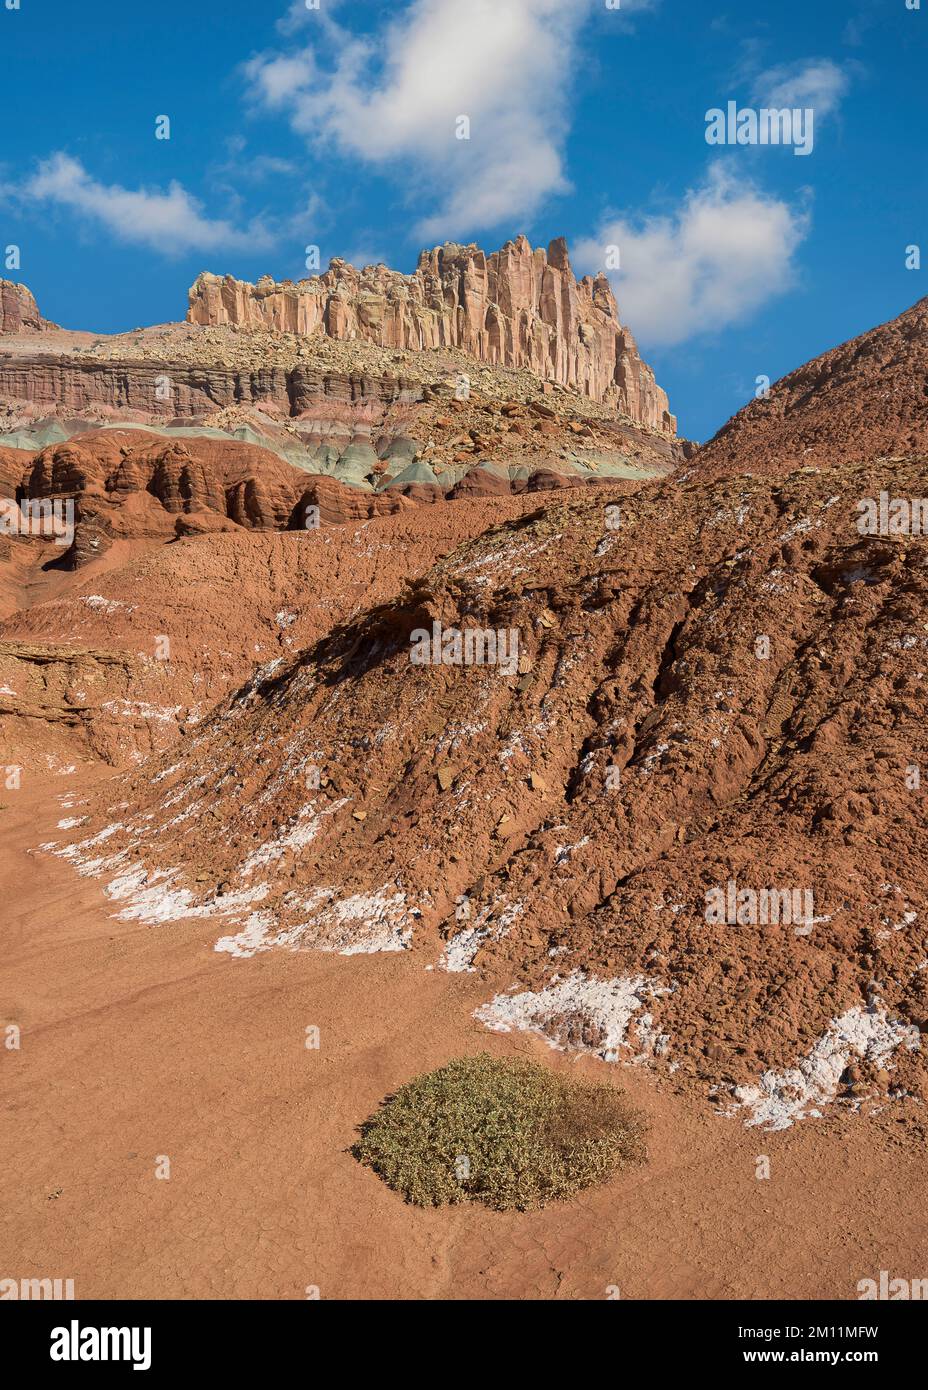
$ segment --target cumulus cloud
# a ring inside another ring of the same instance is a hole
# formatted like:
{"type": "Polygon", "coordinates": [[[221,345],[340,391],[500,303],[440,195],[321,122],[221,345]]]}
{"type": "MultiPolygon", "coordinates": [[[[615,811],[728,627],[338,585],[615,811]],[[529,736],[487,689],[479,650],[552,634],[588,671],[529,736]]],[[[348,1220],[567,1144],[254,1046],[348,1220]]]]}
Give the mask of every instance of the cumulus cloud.
{"type": "Polygon", "coordinates": [[[753,100],[755,105],[771,108],[813,108],[817,120],[823,118],[837,110],[850,85],[850,79],[846,70],[830,59],[802,60],[794,64],[780,65],[763,71],[754,80],[753,100]]]}
{"type": "Polygon", "coordinates": [[[610,264],[609,248],[618,248],[620,268],[611,276],[622,319],[646,345],[674,345],[705,331],[721,329],[744,319],[770,299],[788,289],[794,281],[794,253],[808,230],[808,214],[774,197],[717,163],[711,167],[704,185],[689,191],[673,214],[634,219],[620,216],[606,220],[598,235],[581,241],[574,252],[577,264],[594,272],[610,264]]]}
{"type": "Polygon", "coordinates": [[[254,247],[267,244],[269,239],[264,228],[255,223],[246,230],[236,228],[226,220],[208,218],[199,204],[178,182],[171,182],[166,192],[156,189],[128,189],[117,184],[104,184],[94,179],[80,161],[59,151],[41,163],[37,172],[15,191],[20,200],[42,202],[68,208],[102,225],[115,237],[128,243],[147,246],[166,255],[176,255],[195,250],[254,247]]]}
{"type": "MultiPolygon", "coordinates": [[[[579,34],[595,0],[415,0],[371,38],[354,36],[327,13],[313,12],[312,44],[294,51],[264,53],[245,66],[253,97],[266,109],[286,113],[294,129],[317,147],[377,166],[402,164],[416,194],[429,191],[438,204],[416,228],[422,236],[459,235],[517,217],[529,219],[547,196],[569,190],[563,151],[568,125],[567,102],[579,34]],[[470,120],[470,139],[457,138],[456,123],[462,115],[470,120]]],[[[619,15],[651,8],[653,0],[625,0],[619,15]]]]}

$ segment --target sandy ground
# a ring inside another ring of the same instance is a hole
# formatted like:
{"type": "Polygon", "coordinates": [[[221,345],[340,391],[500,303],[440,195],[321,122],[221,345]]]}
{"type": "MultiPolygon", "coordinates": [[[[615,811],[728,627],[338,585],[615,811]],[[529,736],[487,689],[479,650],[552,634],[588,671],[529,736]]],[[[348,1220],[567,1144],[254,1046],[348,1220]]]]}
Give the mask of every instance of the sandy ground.
{"type": "Polygon", "coordinates": [[[905,1149],[892,1107],[875,1119],[836,1114],[769,1135],[714,1116],[702,1100],[639,1068],[608,1069],[651,1120],[650,1163],[577,1200],[529,1214],[497,1214],[476,1206],[424,1211],[406,1205],[347,1153],[356,1127],[393,1087],[454,1056],[479,1050],[536,1056],[552,1067],[602,1076],[608,1064],[553,1052],[534,1037],[488,1034],[471,1017],[474,1008],[507,982],[427,971],[423,952],[368,957],[276,952],[238,961],[211,949],[221,928],[201,921],[146,928],[115,921],[97,882],[78,878],[66,864],[33,852],[63,814],[56,797],[76,779],[55,777],[3,795],[0,883],[3,969],[0,1022],[21,1025],[21,1049],[0,1049],[5,1115],[0,1160],[2,1277],[73,1277],[76,1298],[305,1298],[307,1287],[334,1299],[589,1299],[746,1298],[856,1298],[860,1278],[924,1276],[926,1219],[921,1156],[905,1149]],[[760,1154],[770,1157],[770,1180],[755,1177],[760,1154]],[[305,1047],[306,1029],[320,1029],[320,1049],[305,1047]],[[166,1155],[171,1177],[155,1177],[166,1155]]]}

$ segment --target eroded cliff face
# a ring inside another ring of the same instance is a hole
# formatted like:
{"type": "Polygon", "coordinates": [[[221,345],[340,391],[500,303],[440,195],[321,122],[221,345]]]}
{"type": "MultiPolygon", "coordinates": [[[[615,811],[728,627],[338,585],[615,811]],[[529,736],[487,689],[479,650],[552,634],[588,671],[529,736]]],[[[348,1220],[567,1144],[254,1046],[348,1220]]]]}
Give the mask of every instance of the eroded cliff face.
{"type": "Polygon", "coordinates": [[[82,358],[67,353],[5,356],[0,351],[0,398],[78,416],[91,410],[121,418],[129,411],[153,420],[193,416],[239,403],[270,403],[290,414],[310,410],[323,397],[349,404],[360,400],[380,403],[419,398],[421,392],[397,376],[371,377],[362,373],[328,373],[311,367],[286,369],[272,364],[252,371],[231,368],[222,363],[201,366],[182,361],[82,358]]]}
{"type": "Polygon", "coordinates": [[[615,299],[605,274],[575,280],[564,239],[552,240],[547,252],[520,236],[489,256],[475,245],[449,244],[421,252],[415,273],[407,276],[381,265],[359,269],[335,258],[324,274],[294,283],[264,277],[255,284],[202,273],[189,292],[188,322],[204,326],[233,326],[369,342],[381,347],[407,349],[457,348],[488,364],[527,370],[609,404],[638,423],[673,436],[677,427],[665,392],[656,384],[653,371],[641,358],[631,333],[620,323],[615,299]]]}
{"type": "Polygon", "coordinates": [[[25,285],[3,279],[0,282],[0,333],[10,333],[43,331],[50,326],[41,316],[33,295],[25,285]]]}
{"type": "Polygon", "coordinates": [[[41,318],[29,290],[5,281],[5,332],[0,339],[0,445],[33,453],[95,428],[112,427],[201,434],[261,445],[289,465],[376,494],[394,488],[417,501],[573,485],[605,478],[661,475],[688,452],[653,378],[616,316],[615,303],[605,280],[574,281],[563,243],[553,243],[550,258],[521,240],[487,260],[474,248],[446,247],[424,255],[417,275],[405,278],[379,266],[360,272],[342,263],[306,286],[255,287],[204,277],[192,312],[215,323],[167,323],[111,335],[61,329],[41,318]],[[471,391],[459,396],[460,374],[471,376],[471,391]]]}

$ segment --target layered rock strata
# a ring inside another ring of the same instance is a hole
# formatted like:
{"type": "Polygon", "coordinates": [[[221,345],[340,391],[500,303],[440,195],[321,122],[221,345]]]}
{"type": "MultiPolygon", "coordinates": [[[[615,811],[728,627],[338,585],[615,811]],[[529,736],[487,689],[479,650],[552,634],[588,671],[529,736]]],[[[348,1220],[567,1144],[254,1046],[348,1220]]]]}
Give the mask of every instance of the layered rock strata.
{"type": "Polygon", "coordinates": [[[379,265],[358,269],[336,258],[324,274],[296,282],[276,282],[267,276],[253,284],[204,272],[190,289],[188,322],[204,326],[224,325],[369,342],[381,347],[403,349],[459,349],[485,363],[525,370],[610,404],[639,424],[674,435],[677,427],[665,392],[656,384],[653,371],[641,358],[631,332],[621,324],[609,281],[604,274],[575,280],[564,239],[551,241],[547,253],[520,236],[489,256],[474,244],[463,246],[453,243],[421,252],[415,273],[408,276],[379,265]]]}

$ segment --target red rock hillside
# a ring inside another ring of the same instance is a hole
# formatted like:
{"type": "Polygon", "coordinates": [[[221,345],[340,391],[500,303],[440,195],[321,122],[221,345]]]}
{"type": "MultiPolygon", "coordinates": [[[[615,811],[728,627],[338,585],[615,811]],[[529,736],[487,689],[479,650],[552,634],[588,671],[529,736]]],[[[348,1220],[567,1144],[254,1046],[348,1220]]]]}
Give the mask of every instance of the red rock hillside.
{"type": "Polygon", "coordinates": [[[731,419],[701,451],[689,475],[707,480],[736,473],[777,476],[799,466],[822,466],[889,455],[928,450],[928,298],[923,298],[896,318],[816,358],[777,382],[766,399],[754,400],[731,419]]]}

